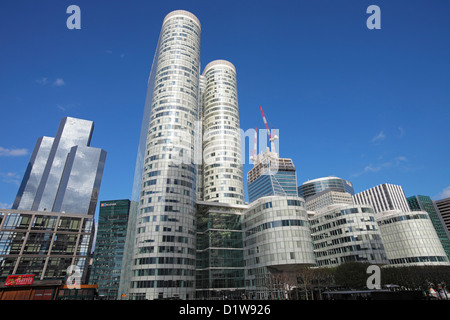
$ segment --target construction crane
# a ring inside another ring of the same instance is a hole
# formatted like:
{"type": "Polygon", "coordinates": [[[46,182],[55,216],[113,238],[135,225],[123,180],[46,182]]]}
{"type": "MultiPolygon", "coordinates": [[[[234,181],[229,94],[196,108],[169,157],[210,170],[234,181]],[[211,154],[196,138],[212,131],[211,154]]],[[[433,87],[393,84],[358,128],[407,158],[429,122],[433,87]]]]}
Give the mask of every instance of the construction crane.
{"type": "Polygon", "coordinates": [[[263,110],[261,106],[259,107],[263,118],[264,123],[268,132],[269,140],[271,144],[271,151],[275,153],[275,146],[274,141],[278,139],[278,136],[276,135],[272,136],[270,130],[265,116],[263,110]]]}

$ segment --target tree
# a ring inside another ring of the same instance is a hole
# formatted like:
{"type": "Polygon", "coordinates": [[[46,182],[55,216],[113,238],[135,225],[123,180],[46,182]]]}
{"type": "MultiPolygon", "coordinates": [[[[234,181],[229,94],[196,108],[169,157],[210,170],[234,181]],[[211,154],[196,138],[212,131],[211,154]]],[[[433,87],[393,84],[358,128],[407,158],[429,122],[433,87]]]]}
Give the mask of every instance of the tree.
{"type": "Polygon", "coordinates": [[[348,262],[337,266],[334,272],[334,278],[337,285],[347,288],[356,289],[365,287],[368,276],[366,272],[368,267],[371,264],[359,262],[348,262]]]}

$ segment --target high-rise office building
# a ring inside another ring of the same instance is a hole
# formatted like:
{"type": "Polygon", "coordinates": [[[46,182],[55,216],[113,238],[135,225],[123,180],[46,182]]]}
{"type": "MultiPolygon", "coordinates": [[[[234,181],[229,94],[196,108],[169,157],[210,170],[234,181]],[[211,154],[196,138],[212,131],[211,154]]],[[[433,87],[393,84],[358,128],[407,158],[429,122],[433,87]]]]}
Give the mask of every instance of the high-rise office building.
{"type": "Polygon", "coordinates": [[[421,195],[415,195],[407,198],[408,203],[412,211],[426,211],[428,214],[432,222],[437,234],[444,249],[446,253],[448,258],[450,259],[450,240],[449,233],[447,229],[440,213],[436,204],[430,197],[421,195]]]}
{"type": "Polygon", "coordinates": [[[330,189],[334,191],[346,192],[354,196],[354,191],[353,186],[351,182],[334,176],[330,176],[328,177],[324,177],[306,181],[298,187],[298,194],[306,200],[307,198],[325,190],[330,189]]]}
{"type": "MultiPolygon", "coordinates": [[[[205,215],[210,217],[222,205],[228,204],[231,217],[235,217],[233,206],[244,205],[244,194],[237,92],[236,69],[229,61],[217,60],[208,64],[200,75],[200,42],[201,26],[199,20],[191,13],[179,9],[168,14],[164,19],[149,79],[136,166],[132,197],[139,205],[136,211],[131,210],[124,261],[125,268],[122,274],[119,294],[127,295],[127,299],[151,299],[177,297],[184,299],[193,299],[196,294],[195,282],[197,277],[202,284],[208,283],[214,288],[225,283],[213,281],[213,271],[218,265],[204,266],[203,254],[216,254],[217,250],[210,250],[204,235],[203,225],[198,223],[205,215]],[[196,245],[196,237],[201,237],[204,245],[199,251],[196,245]],[[203,273],[195,271],[202,269],[203,273]]],[[[229,280],[224,288],[229,288],[229,280]]]]}
{"type": "Polygon", "coordinates": [[[256,156],[254,161],[254,165],[252,169],[250,169],[247,175],[247,185],[249,201],[250,203],[261,197],[273,195],[286,196],[297,196],[297,183],[296,170],[292,160],[287,158],[279,158],[277,153],[268,150],[263,153],[256,156]]]}
{"type": "Polygon", "coordinates": [[[448,232],[450,232],[450,197],[449,197],[447,198],[446,198],[435,201],[436,205],[443,220],[446,226],[448,232]]]}
{"type": "Polygon", "coordinates": [[[101,201],[99,212],[97,233],[93,261],[90,278],[90,284],[98,284],[98,293],[101,299],[111,300],[120,299],[119,290],[120,277],[121,273],[127,230],[127,226],[130,208],[133,203],[129,200],[123,200],[101,201]]]}
{"type": "Polygon", "coordinates": [[[81,283],[86,281],[88,265],[87,260],[91,252],[94,216],[106,157],[105,150],[89,147],[93,129],[93,122],[85,120],[67,117],[62,120],[55,138],[43,137],[38,139],[11,210],[3,210],[0,215],[0,276],[15,274],[33,274],[38,280],[55,279],[64,279],[68,266],[77,266],[81,283]]]}
{"type": "Polygon", "coordinates": [[[409,213],[410,209],[404,193],[403,189],[400,185],[386,184],[382,184],[369,189],[353,195],[353,199],[356,204],[369,204],[373,206],[375,213],[379,213],[391,210],[398,210],[409,213]]]}
{"type": "Polygon", "coordinates": [[[205,80],[202,95],[203,153],[203,200],[234,204],[244,204],[245,199],[241,153],[241,143],[237,88],[236,69],[230,62],[222,60],[216,60],[206,66],[202,76],[205,80]]]}
{"type": "Polygon", "coordinates": [[[142,125],[133,190],[133,197],[137,197],[138,211],[130,216],[136,225],[127,240],[135,245],[128,247],[132,250],[130,266],[129,284],[125,283],[120,294],[129,294],[128,299],[151,299],[177,296],[184,299],[194,298],[195,266],[195,218],[196,182],[197,170],[195,160],[198,154],[195,146],[199,115],[200,42],[201,26],[199,20],[189,12],[178,10],[168,14],[164,19],[148,83],[148,90],[142,125]],[[167,246],[176,246],[177,250],[170,252],[164,251],[167,246]]]}

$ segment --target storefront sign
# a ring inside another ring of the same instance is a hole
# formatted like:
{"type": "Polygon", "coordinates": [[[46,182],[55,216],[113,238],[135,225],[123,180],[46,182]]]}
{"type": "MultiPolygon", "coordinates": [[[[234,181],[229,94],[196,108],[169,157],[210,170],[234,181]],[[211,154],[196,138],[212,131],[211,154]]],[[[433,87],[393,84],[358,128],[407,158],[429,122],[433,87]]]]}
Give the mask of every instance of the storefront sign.
{"type": "Polygon", "coordinates": [[[34,278],[34,274],[29,274],[31,275],[9,275],[6,280],[5,285],[6,286],[10,286],[27,285],[31,285],[33,282],[34,278]]]}

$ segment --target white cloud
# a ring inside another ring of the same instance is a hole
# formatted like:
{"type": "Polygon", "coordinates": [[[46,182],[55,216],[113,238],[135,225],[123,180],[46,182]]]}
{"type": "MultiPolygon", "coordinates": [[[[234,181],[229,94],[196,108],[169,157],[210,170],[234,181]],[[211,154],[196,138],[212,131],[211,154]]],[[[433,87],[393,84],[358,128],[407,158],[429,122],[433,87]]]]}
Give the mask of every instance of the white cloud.
{"type": "Polygon", "coordinates": [[[62,78],[58,78],[53,82],[53,86],[64,86],[65,84],[64,80],[62,78]]]}
{"type": "Polygon", "coordinates": [[[28,150],[24,148],[20,149],[10,149],[4,148],[0,146],[0,156],[23,156],[28,154],[28,150]]]}
{"type": "Polygon", "coordinates": [[[403,137],[404,133],[405,135],[405,131],[402,127],[398,127],[399,133],[400,131],[399,136],[402,137],[403,137]]]}
{"type": "Polygon", "coordinates": [[[381,141],[385,139],[386,137],[386,136],[383,131],[380,131],[380,133],[374,137],[373,137],[371,141],[372,143],[376,143],[381,141]]]}
{"type": "Polygon", "coordinates": [[[409,160],[404,156],[399,156],[395,158],[395,161],[397,165],[398,165],[403,162],[407,162],[409,160]]]}
{"type": "Polygon", "coordinates": [[[9,172],[5,173],[0,173],[1,178],[2,176],[2,181],[6,183],[10,183],[14,184],[18,186],[20,185],[20,181],[21,177],[17,174],[12,172],[9,172]]]}
{"type": "Polygon", "coordinates": [[[35,81],[38,82],[36,83],[43,85],[49,84],[48,83],[48,78],[44,77],[35,81]]]}
{"type": "MultiPolygon", "coordinates": [[[[364,167],[362,171],[352,174],[353,177],[357,177],[367,173],[376,172],[378,172],[384,169],[390,168],[394,167],[399,168],[399,167],[404,169],[403,163],[407,162],[409,160],[404,156],[398,156],[393,159],[394,160],[388,161],[386,161],[376,165],[370,164],[364,167]]],[[[382,157],[378,159],[382,159],[384,157],[382,157]]]]}
{"type": "Polygon", "coordinates": [[[0,202],[0,208],[5,209],[9,209],[13,206],[11,205],[13,204],[0,202]]]}
{"type": "Polygon", "coordinates": [[[449,198],[450,196],[450,186],[447,187],[440,193],[434,198],[437,200],[443,199],[445,198],[449,198]]]}

